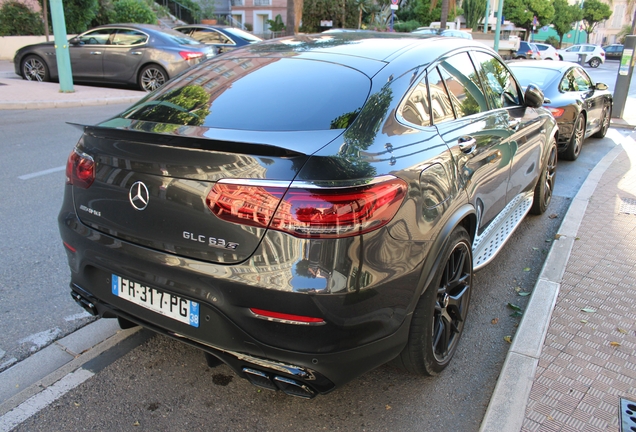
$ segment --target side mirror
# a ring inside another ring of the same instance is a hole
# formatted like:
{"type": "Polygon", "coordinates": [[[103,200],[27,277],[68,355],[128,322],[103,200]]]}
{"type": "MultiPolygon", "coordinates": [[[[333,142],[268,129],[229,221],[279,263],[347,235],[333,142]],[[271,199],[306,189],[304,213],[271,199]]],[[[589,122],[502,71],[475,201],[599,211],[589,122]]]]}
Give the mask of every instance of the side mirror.
{"type": "Polygon", "coordinates": [[[602,83],[596,83],[596,85],[594,87],[595,90],[608,90],[608,86],[606,84],[602,83]]]}
{"type": "Polygon", "coordinates": [[[532,108],[538,108],[542,106],[544,99],[544,95],[542,91],[534,85],[531,84],[527,86],[524,97],[525,105],[532,108]]]}
{"type": "Polygon", "coordinates": [[[69,42],[70,45],[80,45],[84,43],[77,37],[74,37],[70,39],[69,42]]]}

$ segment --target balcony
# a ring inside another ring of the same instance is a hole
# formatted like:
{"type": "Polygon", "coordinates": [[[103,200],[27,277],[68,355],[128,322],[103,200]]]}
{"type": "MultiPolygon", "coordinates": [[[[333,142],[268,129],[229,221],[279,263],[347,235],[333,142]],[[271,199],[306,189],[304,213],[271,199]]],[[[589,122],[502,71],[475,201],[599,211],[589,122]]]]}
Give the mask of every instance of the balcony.
{"type": "Polygon", "coordinates": [[[254,6],[271,6],[271,0],[254,0],[254,6]]]}

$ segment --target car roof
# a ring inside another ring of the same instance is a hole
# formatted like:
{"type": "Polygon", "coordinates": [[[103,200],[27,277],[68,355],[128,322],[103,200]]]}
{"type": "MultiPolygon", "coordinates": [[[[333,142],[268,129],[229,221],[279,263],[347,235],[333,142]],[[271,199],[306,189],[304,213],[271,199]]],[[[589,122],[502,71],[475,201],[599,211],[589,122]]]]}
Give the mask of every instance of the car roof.
{"type": "Polygon", "coordinates": [[[521,66],[530,68],[545,69],[550,69],[559,71],[564,72],[573,67],[580,66],[576,63],[565,61],[560,61],[556,62],[551,60],[522,60],[513,60],[506,63],[512,67],[517,66],[521,66]]]}

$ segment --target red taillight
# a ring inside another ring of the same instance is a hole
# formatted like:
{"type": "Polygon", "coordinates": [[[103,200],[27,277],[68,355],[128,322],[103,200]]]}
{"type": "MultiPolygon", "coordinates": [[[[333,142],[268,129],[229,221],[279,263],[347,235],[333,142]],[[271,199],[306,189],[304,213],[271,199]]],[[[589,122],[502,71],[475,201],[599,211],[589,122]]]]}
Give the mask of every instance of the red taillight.
{"type": "Polygon", "coordinates": [[[66,167],[66,183],[85,189],[89,187],[93,182],[95,178],[95,164],[93,159],[88,155],[81,153],[74,149],[69,156],[66,167]]]}
{"type": "Polygon", "coordinates": [[[403,181],[392,176],[387,179],[381,179],[368,185],[351,187],[304,187],[292,184],[288,190],[284,187],[256,186],[253,181],[248,184],[241,184],[237,182],[217,182],[207,196],[206,203],[212,212],[223,220],[246,225],[275,229],[303,238],[339,238],[362,234],[382,227],[394,217],[406,194],[407,184],[403,181]]]}
{"type": "Polygon", "coordinates": [[[200,52],[196,52],[180,51],[179,53],[184,60],[191,60],[199,58],[204,57],[204,54],[200,52]]]}
{"type": "Polygon", "coordinates": [[[75,253],[76,253],[76,249],[69,244],[67,242],[63,241],[63,244],[70,252],[75,253]]]}
{"type": "Polygon", "coordinates": [[[250,308],[250,311],[255,315],[260,318],[269,319],[276,321],[283,322],[291,324],[308,325],[312,325],[325,324],[325,321],[321,318],[312,317],[296,315],[270,311],[254,308],[250,308]]]}
{"type": "Polygon", "coordinates": [[[563,115],[565,111],[565,109],[563,108],[551,107],[547,106],[544,108],[547,108],[552,114],[555,118],[557,118],[563,115]]]}

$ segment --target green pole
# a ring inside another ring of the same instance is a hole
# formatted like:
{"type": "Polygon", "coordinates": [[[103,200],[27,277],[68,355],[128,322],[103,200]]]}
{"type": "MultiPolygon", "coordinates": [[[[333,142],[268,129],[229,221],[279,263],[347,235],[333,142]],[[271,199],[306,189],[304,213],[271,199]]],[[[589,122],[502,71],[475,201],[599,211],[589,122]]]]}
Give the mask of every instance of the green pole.
{"type": "Polygon", "coordinates": [[[494,49],[497,53],[498,52],[500,35],[501,30],[502,12],[504,0],[499,0],[498,8],[497,13],[497,20],[494,41],[494,49]]]}
{"type": "Polygon", "coordinates": [[[70,59],[69,48],[67,38],[64,12],[62,0],[50,0],[51,16],[53,27],[57,64],[60,87],[60,92],[69,93],[74,92],[70,59]]]}

